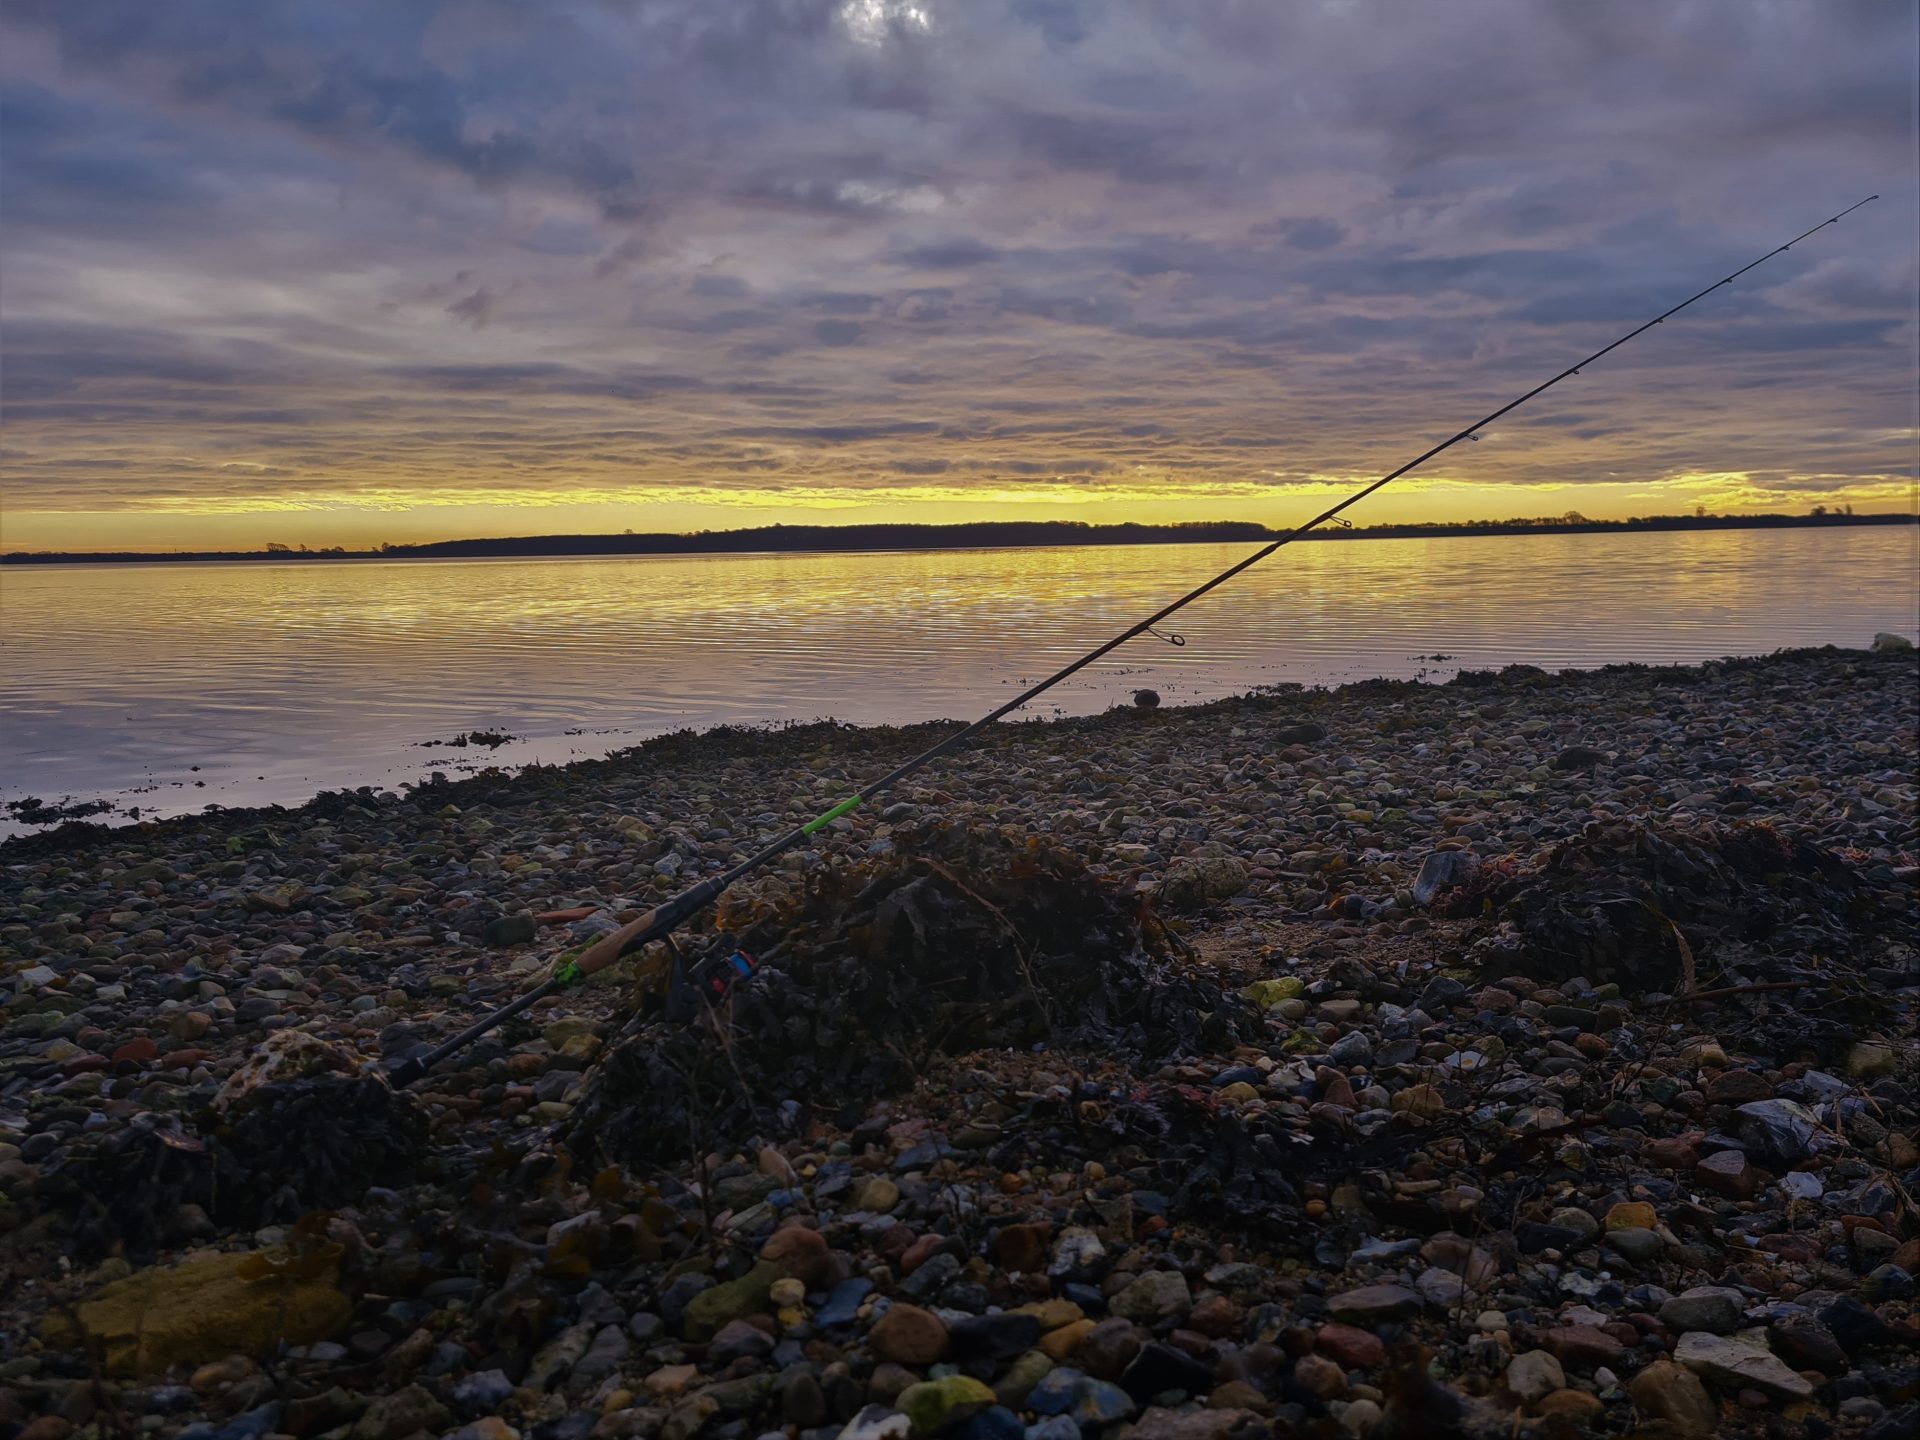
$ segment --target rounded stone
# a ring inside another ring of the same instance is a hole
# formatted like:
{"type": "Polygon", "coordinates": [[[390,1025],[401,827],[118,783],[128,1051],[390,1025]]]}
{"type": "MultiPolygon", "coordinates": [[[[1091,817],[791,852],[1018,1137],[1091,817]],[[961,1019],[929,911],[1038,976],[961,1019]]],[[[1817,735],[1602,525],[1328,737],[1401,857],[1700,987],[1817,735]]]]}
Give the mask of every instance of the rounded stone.
{"type": "Polygon", "coordinates": [[[897,1303],[891,1306],[869,1333],[869,1342],[875,1354],[883,1360],[914,1367],[923,1367],[937,1362],[945,1355],[949,1342],[947,1326],[931,1312],[909,1304],[897,1303]]]}

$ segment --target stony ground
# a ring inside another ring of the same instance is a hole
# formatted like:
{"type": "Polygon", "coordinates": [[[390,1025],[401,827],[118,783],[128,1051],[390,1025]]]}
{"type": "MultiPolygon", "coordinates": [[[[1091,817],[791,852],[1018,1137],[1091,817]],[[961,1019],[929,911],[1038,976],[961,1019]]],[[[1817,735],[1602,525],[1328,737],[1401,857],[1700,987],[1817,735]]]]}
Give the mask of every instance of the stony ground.
{"type": "Polygon", "coordinates": [[[787,880],[887,863],[926,820],[1049,841],[1089,863],[1089,882],[1148,897],[1190,952],[1170,959],[1223,989],[1219,1043],[1003,1044],[953,1054],[903,1009],[886,1094],[780,1085],[780,1053],[742,1057],[772,1090],[742,1098],[751,1120],[610,1158],[574,1122],[651,1029],[627,1024],[638,992],[623,979],[571,991],[439,1069],[403,1104],[353,1068],[440,1039],[543,975],[555,956],[815,813],[938,732],[831,728],[671,737],[606,762],[114,831],[74,828],[0,847],[0,1306],[0,1436],[246,1437],[865,1440],[942,1432],[970,1440],[1200,1440],[1227,1435],[1912,1435],[1920,1425],[1914,919],[1917,688],[1913,656],[1820,651],[1686,669],[1484,675],[1442,686],[1382,683],[1007,729],[786,859],[787,880]],[[1759,834],[1784,857],[1746,889],[1716,891],[1759,834]],[[1652,894],[1628,871],[1664,856],[1702,878],[1652,894]],[[342,1067],[305,1080],[255,1072],[267,1058],[342,1067]],[[1671,850],[1672,837],[1747,837],[1725,851],[1671,850]]]}

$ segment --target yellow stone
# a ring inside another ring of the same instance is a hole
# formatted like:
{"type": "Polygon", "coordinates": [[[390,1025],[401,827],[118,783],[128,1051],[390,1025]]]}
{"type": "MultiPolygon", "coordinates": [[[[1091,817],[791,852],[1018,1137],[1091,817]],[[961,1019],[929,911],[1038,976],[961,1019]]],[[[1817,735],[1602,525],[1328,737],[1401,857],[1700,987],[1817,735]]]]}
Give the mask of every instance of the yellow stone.
{"type": "Polygon", "coordinates": [[[1253,1085],[1244,1081],[1237,1081],[1223,1087],[1219,1093],[1223,1099],[1237,1103],[1242,1103],[1259,1099],[1259,1093],[1253,1085]]]}
{"type": "Polygon", "coordinates": [[[1712,1037],[1702,1037],[1689,1042],[1681,1049],[1680,1056],[1682,1062],[1701,1068],[1721,1069],[1728,1065],[1728,1057],[1718,1040],[1712,1037]]]}
{"type": "Polygon", "coordinates": [[[189,1385],[195,1392],[205,1394],[217,1389],[224,1385],[236,1382],[256,1373],[257,1368],[253,1361],[244,1355],[236,1355],[200,1366],[190,1378],[189,1385]]]}
{"type": "Polygon", "coordinates": [[[1656,1209],[1648,1202],[1620,1202],[1611,1207],[1605,1216],[1604,1227],[1608,1233],[1624,1229],[1655,1229],[1659,1224],[1656,1209]]]}
{"type": "Polygon", "coordinates": [[[1409,1114],[1423,1118],[1434,1118],[1444,1113],[1446,1106],[1444,1097],[1434,1085],[1424,1083],[1410,1086],[1394,1094],[1389,1102],[1392,1112],[1409,1114]]]}
{"type": "MultiPolygon", "coordinates": [[[[118,1376],[145,1376],[182,1364],[198,1365],[237,1354],[264,1356],[283,1344],[308,1344],[331,1338],[350,1322],[353,1304],[337,1287],[337,1259],[313,1277],[270,1273],[253,1280],[239,1273],[252,1256],[241,1252],[206,1256],[169,1268],[151,1267],[108,1285],[76,1309],[87,1336],[102,1346],[108,1373],[118,1376]]],[[[41,1331],[49,1343],[74,1348],[80,1338],[63,1315],[46,1319],[41,1331]]]]}
{"type": "Polygon", "coordinates": [[[1535,1406],[1539,1414],[1550,1416],[1561,1416],[1576,1420],[1592,1419],[1604,1413],[1605,1405],[1596,1395],[1572,1389],[1565,1389],[1545,1395],[1535,1406]]]}
{"type": "Polygon", "coordinates": [[[1254,981],[1242,990],[1242,996],[1263,1009],[1270,1009],[1289,999],[1296,998],[1304,994],[1305,982],[1298,977],[1289,976],[1254,981]]]}
{"type": "Polygon", "coordinates": [[[592,1060],[602,1047],[604,1042],[597,1035],[587,1034],[577,1034],[566,1040],[560,1048],[560,1054],[569,1059],[588,1061],[592,1060]]]}
{"type": "Polygon", "coordinates": [[[698,1375],[697,1367],[684,1363],[662,1367],[646,1376],[644,1382],[647,1389],[655,1395],[666,1399],[684,1392],[698,1375]]]}
{"type": "Polygon", "coordinates": [[[1082,1318],[1043,1335],[1037,1347],[1056,1363],[1063,1362],[1077,1352],[1086,1337],[1095,1327],[1095,1322],[1089,1319],[1082,1318]]]}
{"type": "Polygon", "coordinates": [[[1018,1307],[1014,1313],[1034,1316],[1039,1322],[1043,1333],[1057,1330],[1083,1318],[1083,1309],[1073,1302],[1058,1298],[1035,1302],[1018,1307]]]}

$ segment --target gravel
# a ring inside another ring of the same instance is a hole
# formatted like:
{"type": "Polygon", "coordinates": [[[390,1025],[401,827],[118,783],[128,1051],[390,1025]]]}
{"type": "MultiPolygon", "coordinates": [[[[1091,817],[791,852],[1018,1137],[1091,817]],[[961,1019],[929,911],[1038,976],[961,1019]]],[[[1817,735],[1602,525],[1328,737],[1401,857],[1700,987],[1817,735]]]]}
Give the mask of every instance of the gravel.
{"type": "Polygon", "coordinates": [[[1682,1435],[1891,1435],[1920,1379],[1915,872],[1916,667],[1912,654],[1825,650],[1688,668],[1477,674],[1447,685],[1383,682],[1004,728],[868,809],[837,820],[739,903],[885,859],[927,820],[1044,840],[1158,909],[1184,953],[1238,1008],[1218,1044],[1149,1059],[1043,1042],[958,1048],[903,1024],[891,1089],[848,1097],[770,1089],[678,1143],[605,1164],[571,1125],[607,1057],[645,1040],[632,975],[614,973],[528,1012],[391,1101],[371,1071],[448,1036],[546,974],[557,957],[830,805],[943,731],[806,727],[670,736],[601,762],[115,829],[77,825],[0,848],[0,1440],[103,1436],[531,1440],[895,1440],[935,1430],[966,1440],[1200,1440],[1261,1434],[1622,1434],[1651,1419],[1682,1435]],[[1555,926],[1606,908],[1636,877],[1595,873],[1592,905],[1567,878],[1573,853],[1624,865],[1700,837],[1744,855],[1759,835],[1804,866],[1763,933],[1667,887],[1673,971],[1599,970],[1527,949],[1531,877],[1551,877],[1555,926]],[[219,1255],[248,1324],[209,1324],[180,1289],[219,1255]],[[352,1130],[324,1102],[356,1084],[352,1130]],[[1659,844],[1596,843],[1627,828],[1659,844]]]}

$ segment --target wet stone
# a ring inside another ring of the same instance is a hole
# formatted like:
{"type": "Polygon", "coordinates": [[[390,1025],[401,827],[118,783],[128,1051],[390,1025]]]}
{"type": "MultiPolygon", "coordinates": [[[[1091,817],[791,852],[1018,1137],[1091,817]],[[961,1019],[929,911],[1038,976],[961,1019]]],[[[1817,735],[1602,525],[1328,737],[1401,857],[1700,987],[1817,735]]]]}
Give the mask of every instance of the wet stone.
{"type": "Polygon", "coordinates": [[[883,1359],[915,1367],[933,1364],[944,1356],[949,1346],[949,1329],[935,1314],[912,1305],[894,1304],[871,1330],[869,1338],[876,1354],[883,1359]]]}
{"type": "Polygon", "coordinates": [[[1373,1370],[1385,1360],[1385,1345],[1375,1334],[1352,1326],[1335,1322],[1322,1326],[1315,1334],[1315,1351],[1331,1358],[1348,1370],[1373,1370]]]}
{"type": "Polygon", "coordinates": [[[1754,1388],[1775,1399],[1801,1400],[1812,1397],[1814,1386],[1764,1347],[1699,1331],[1682,1336],[1674,1350],[1675,1361],[1712,1383],[1739,1388],[1754,1388]]]}
{"type": "Polygon", "coordinates": [[[1100,1378],[1117,1379],[1138,1354],[1143,1344],[1141,1332],[1125,1318],[1113,1317],[1096,1324],[1085,1334],[1075,1352],[1076,1363],[1088,1373],[1100,1378]]]}
{"type": "Polygon", "coordinates": [[[1338,1319],[1357,1325],[1386,1322],[1418,1313],[1422,1307],[1421,1296],[1402,1286],[1390,1284],[1376,1284],[1361,1287],[1332,1296],[1328,1301],[1329,1312],[1338,1319]]]}
{"type": "Polygon", "coordinates": [[[1505,1374],[1505,1383],[1508,1390],[1523,1402],[1532,1403],[1555,1391],[1563,1389],[1567,1383],[1560,1361],[1546,1351],[1534,1350],[1516,1356],[1509,1362],[1505,1374]]]}
{"type": "Polygon", "coordinates": [[[1830,1375],[1845,1374],[1850,1367],[1848,1356],[1834,1335],[1817,1321],[1803,1317],[1776,1321],[1767,1327],[1767,1339],[1770,1348],[1795,1370],[1815,1370],[1830,1375]]]}
{"type": "Polygon", "coordinates": [[[1740,1292],[1729,1288],[1708,1286],[1690,1288],[1662,1305],[1658,1313],[1662,1323],[1675,1332],[1706,1331],[1720,1335],[1728,1334],[1741,1327],[1747,1303],[1740,1292]]]}
{"type": "Polygon", "coordinates": [[[1111,1300],[1111,1308],[1116,1315],[1139,1322],[1150,1324],[1158,1320],[1185,1315],[1191,1307],[1192,1299],[1185,1276],[1176,1271],[1148,1271],[1111,1300]]]}
{"type": "Polygon", "coordinates": [[[1739,1151],[1725,1150],[1699,1160],[1693,1176],[1698,1183],[1718,1194],[1737,1200],[1751,1199],[1757,1192],[1761,1183],[1759,1173],[1739,1151]]]}

